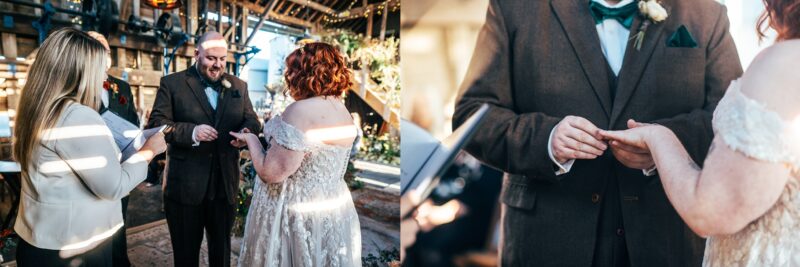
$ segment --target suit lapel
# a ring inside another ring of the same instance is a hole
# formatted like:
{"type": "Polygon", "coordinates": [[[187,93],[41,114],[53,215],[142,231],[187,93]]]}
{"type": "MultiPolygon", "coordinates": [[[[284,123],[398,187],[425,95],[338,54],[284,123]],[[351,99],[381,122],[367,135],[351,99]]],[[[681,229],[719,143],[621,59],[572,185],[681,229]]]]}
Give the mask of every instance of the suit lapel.
{"type": "Polygon", "coordinates": [[[196,70],[194,68],[196,67],[192,67],[186,71],[190,72],[188,73],[186,82],[202,107],[207,116],[210,121],[214,121],[214,117],[212,116],[213,110],[211,106],[205,93],[205,88],[200,81],[196,70]]]}
{"type": "Polygon", "coordinates": [[[644,19],[637,15],[631,28],[630,35],[622,65],[619,75],[619,80],[610,121],[609,122],[609,127],[613,126],[635,90],[650,59],[660,39],[661,32],[663,31],[665,21],[658,23],[651,23],[646,30],[641,50],[637,51],[634,44],[635,42],[633,38],[638,32],[638,30],[644,19]]]}
{"type": "Polygon", "coordinates": [[[605,112],[606,116],[610,115],[612,105],[606,69],[607,62],[603,54],[595,24],[589,10],[589,6],[587,1],[564,0],[551,0],[550,4],[562,26],[577,56],[585,74],[591,85],[605,112]]]}

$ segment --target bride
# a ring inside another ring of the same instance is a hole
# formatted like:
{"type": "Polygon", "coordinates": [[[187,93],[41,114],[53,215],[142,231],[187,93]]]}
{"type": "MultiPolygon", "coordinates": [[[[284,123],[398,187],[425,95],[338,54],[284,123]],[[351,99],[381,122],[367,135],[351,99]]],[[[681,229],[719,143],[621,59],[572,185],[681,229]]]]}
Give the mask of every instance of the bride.
{"type": "Polygon", "coordinates": [[[283,114],[270,119],[264,127],[264,134],[270,146],[265,153],[257,136],[251,133],[229,133],[239,140],[247,143],[254,166],[260,179],[257,183],[252,204],[246,222],[244,238],[239,259],[239,266],[361,266],[361,243],[359,222],[349,189],[343,179],[352,145],[358,131],[340,97],[345,90],[351,86],[350,73],[343,58],[333,46],[322,43],[309,43],[287,56],[285,77],[290,95],[297,101],[287,107],[283,114]]]}
{"type": "Polygon", "coordinates": [[[622,131],[600,131],[614,145],[635,146],[644,151],[649,150],[653,156],[664,188],[671,203],[685,222],[697,233],[708,237],[703,266],[800,266],[800,104],[800,75],[796,74],[800,66],[800,1],[766,0],[766,13],[759,25],[767,21],[778,33],[778,42],[760,53],[740,79],[732,83],[714,112],[713,125],[715,136],[702,169],[691,158],[674,134],[664,126],[644,124],[629,120],[630,129],[622,131]]]}

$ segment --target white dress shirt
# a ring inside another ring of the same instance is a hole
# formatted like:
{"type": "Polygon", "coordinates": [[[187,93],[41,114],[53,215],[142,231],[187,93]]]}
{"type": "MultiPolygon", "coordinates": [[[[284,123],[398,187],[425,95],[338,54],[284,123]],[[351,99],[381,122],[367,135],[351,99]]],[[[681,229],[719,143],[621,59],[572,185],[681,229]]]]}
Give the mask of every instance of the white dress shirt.
{"type": "MultiPolygon", "coordinates": [[[[604,19],[602,23],[596,24],[596,27],[601,45],[602,52],[615,75],[618,76],[621,68],[627,46],[630,30],[622,25],[620,22],[614,19],[604,19]]],[[[553,155],[552,148],[552,139],[555,127],[551,132],[548,142],[548,153],[550,158],[558,168],[555,175],[561,175],[569,172],[575,161],[574,159],[569,160],[562,164],[557,161],[553,155]]],[[[624,0],[612,5],[603,0],[591,0],[609,8],[618,8],[633,2],[635,0],[624,0]]],[[[655,166],[651,170],[642,170],[648,176],[654,175],[655,170],[655,166]]]]}

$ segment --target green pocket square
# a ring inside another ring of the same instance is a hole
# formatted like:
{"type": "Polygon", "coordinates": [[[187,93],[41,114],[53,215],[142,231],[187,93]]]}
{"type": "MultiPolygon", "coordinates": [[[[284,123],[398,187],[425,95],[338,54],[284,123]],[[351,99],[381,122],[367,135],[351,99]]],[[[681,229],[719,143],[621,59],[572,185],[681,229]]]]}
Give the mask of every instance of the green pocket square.
{"type": "Polygon", "coordinates": [[[698,47],[696,42],[685,26],[681,25],[673,34],[667,41],[667,46],[670,47],[695,48],[698,47]]]}

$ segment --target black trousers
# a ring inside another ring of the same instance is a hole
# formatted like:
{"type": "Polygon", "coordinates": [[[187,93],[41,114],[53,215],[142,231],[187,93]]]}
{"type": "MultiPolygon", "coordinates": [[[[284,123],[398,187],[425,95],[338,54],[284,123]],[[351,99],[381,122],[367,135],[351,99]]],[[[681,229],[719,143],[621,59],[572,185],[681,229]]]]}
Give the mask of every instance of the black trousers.
{"type": "Polygon", "coordinates": [[[126,226],[127,210],[129,199],[128,195],[121,199],[121,206],[124,225],[112,236],[112,252],[113,266],[118,267],[126,267],[131,266],[128,256],[127,251],[127,247],[126,226]]]}
{"type": "Polygon", "coordinates": [[[184,267],[199,266],[199,256],[204,228],[206,232],[209,260],[209,266],[230,266],[231,241],[230,237],[234,218],[235,206],[229,203],[225,197],[220,197],[212,199],[205,198],[200,205],[186,205],[165,197],[165,211],[173,249],[174,259],[174,265],[184,267]]]}
{"type": "Polygon", "coordinates": [[[101,267],[112,266],[112,252],[111,239],[108,238],[96,247],[83,253],[65,258],[62,257],[60,250],[52,250],[39,248],[32,245],[21,239],[17,248],[16,255],[17,266],[24,267],[30,266],[43,267],[77,266],[88,267],[101,267]]]}

